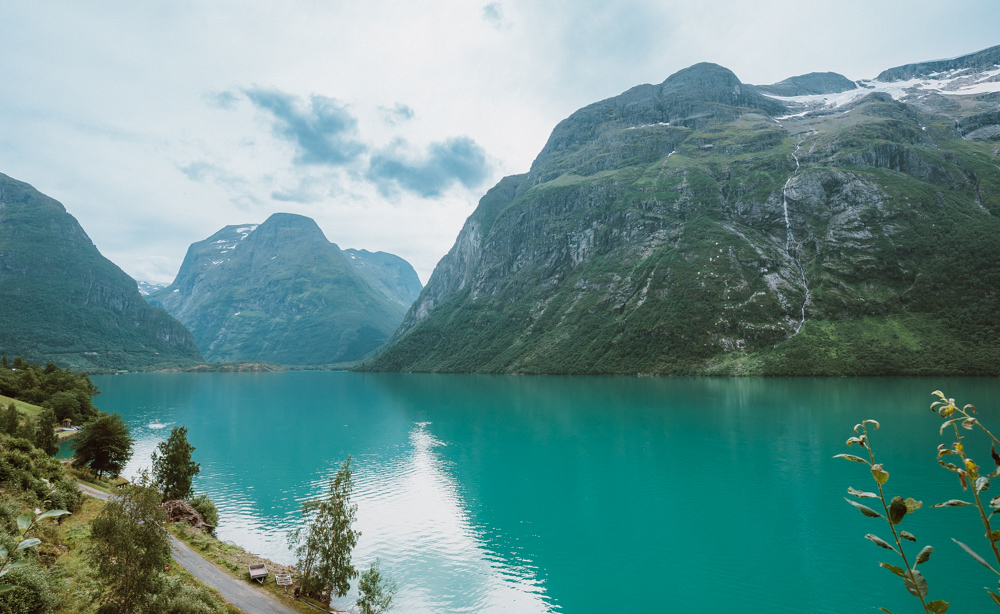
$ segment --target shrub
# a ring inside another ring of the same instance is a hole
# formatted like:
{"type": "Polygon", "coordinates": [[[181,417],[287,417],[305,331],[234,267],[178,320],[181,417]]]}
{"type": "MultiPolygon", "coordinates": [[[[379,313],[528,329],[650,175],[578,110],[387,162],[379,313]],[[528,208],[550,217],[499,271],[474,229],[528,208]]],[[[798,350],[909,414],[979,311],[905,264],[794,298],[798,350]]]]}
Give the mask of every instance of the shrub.
{"type": "Polygon", "coordinates": [[[48,573],[36,565],[28,566],[14,569],[4,576],[3,581],[18,588],[0,595],[0,612],[7,614],[44,614],[51,611],[57,602],[51,587],[48,573]]]}
{"type": "Polygon", "coordinates": [[[215,526],[218,524],[218,513],[216,507],[207,494],[201,494],[189,500],[190,505],[200,514],[206,523],[215,526]]]}

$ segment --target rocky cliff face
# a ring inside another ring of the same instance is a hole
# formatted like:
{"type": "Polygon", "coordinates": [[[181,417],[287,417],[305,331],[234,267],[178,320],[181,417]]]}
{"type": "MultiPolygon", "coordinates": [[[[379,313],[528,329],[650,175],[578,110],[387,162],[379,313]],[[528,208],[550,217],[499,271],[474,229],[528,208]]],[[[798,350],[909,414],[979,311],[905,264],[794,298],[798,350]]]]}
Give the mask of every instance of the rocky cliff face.
{"type": "Polygon", "coordinates": [[[246,360],[295,365],[333,364],[357,360],[382,345],[399,324],[420,287],[414,270],[403,260],[390,254],[350,250],[343,252],[326,238],[312,219],[292,214],[274,214],[261,225],[227,226],[210,237],[191,246],[173,284],[150,295],[149,302],[162,306],[189,327],[208,361],[246,360]]]}
{"type": "Polygon", "coordinates": [[[576,112],[557,126],[527,175],[508,177],[487,193],[396,332],[392,345],[363,367],[382,370],[547,373],[883,374],[1000,373],[1000,143],[995,140],[999,66],[975,61],[964,75],[901,85],[889,78],[860,82],[856,88],[834,87],[836,79],[806,80],[827,92],[773,98],[717,65],[700,64],[675,74],[658,86],[640,86],[576,112]]]}
{"type": "Polygon", "coordinates": [[[40,193],[29,185],[0,174],[0,352],[12,358],[19,355],[33,362],[51,362],[80,369],[128,369],[145,368],[161,364],[186,364],[202,361],[192,336],[183,326],[163,310],[149,306],[139,293],[135,282],[119,268],[102,256],[79,224],[60,203],[40,193]]]}

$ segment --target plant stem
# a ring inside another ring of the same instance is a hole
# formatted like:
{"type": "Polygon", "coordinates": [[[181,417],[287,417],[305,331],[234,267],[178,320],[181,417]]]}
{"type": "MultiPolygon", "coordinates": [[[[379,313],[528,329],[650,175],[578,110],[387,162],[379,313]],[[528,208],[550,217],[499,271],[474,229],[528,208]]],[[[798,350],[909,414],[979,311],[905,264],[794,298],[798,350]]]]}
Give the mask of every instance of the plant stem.
{"type": "MultiPolygon", "coordinates": [[[[886,521],[889,526],[898,549],[897,551],[904,563],[907,574],[914,588],[916,595],[920,600],[925,614],[931,614],[924,597],[920,593],[910,565],[905,554],[900,538],[892,521],[889,507],[886,503],[882,484],[876,479],[880,500],[883,506],[886,521]]],[[[872,466],[875,465],[874,453],[870,445],[870,440],[866,426],[861,426],[865,436],[864,446],[868,453],[872,466]]]]}

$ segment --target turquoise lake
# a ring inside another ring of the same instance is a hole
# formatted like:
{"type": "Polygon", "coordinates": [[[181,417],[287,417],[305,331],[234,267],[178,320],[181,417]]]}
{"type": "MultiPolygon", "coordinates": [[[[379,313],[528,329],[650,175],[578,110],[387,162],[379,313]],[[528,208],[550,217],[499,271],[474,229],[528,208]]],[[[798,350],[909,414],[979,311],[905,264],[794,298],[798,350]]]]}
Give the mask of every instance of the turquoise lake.
{"type": "MultiPolygon", "coordinates": [[[[135,475],[174,425],[185,425],[201,469],[194,489],[208,493],[220,509],[219,537],[278,561],[294,563],[285,535],[301,523],[300,503],[325,493],[327,482],[347,455],[353,455],[359,538],[353,561],[363,569],[377,556],[398,585],[397,613],[673,612],[714,613],[874,612],[881,606],[898,612],[919,611],[919,604],[878,561],[899,563],[897,556],[863,539],[866,532],[892,539],[883,520],[866,518],[844,501],[848,486],[871,491],[875,485],[866,467],[831,457],[848,450],[844,443],[860,419],[877,418],[883,427],[873,434],[873,448],[891,475],[886,492],[921,499],[926,506],[901,524],[920,539],[911,554],[928,542],[937,549],[922,569],[930,584],[930,598],[952,601],[952,611],[991,611],[983,586],[996,587],[997,577],[964,554],[950,538],[968,543],[985,556],[989,551],[975,508],[928,509],[935,502],[972,496],[962,492],[955,475],[936,465],[936,446],[953,438],[938,435],[940,419],[928,409],[935,388],[979,407],[982,421],[1000,431],[1000,381],[993,379],[759,379],[554,377],[288,372],[280,373],[137,374],[93,377],[102,394],[94,400],[102,410],[122,413],[137,442],[126,475],[135,475]]],[[[975,432],[967,447],[980,464],[989,464],[989,448],[975,432]]],[[[353,595],[333,603],[345,609],[353,603],[353,595]]]]}

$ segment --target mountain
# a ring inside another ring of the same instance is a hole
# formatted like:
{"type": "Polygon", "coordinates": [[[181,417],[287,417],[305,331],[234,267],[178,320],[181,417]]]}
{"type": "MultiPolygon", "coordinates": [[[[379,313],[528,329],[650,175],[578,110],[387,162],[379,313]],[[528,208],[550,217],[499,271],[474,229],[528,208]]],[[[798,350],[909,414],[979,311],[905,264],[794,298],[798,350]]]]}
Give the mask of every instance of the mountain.
{"type": "Polygon", "coordinates": [[[166,287],[170,283],[141,280],[135,280],[138,288],[139,293],[143,296],[147,296],[151,293],[166,287]]]}
{"type": "Polygon", "coordinates": [[[227,226],[207,239],[191,245],[173,284],[149,295],[149,303],[161,306],[190,328],[207,361],[263,361],[291,365],[322,365],[356,361],[382,345],[401,322],[404,313],[420,290],[420,283],[410,264],[390,254],[351,250],[344,252],[328,240],[312,218],[278,212],[259,225],[227,226]]]}
{"type": "Polygon", "coordinates": [[[193,339],[183,326],[163,310],[149,306],[139,293],[135,281],[100,253],[75,218],[58,202],[40,193],[29,185],[0,173],[0,352],[10,357],[21,356],[34,363],[50,362],[83,370],[138,369],[163,364],[189,364],[202,361],[193,339]]]}
{"type": "Polygon", "coordinates": [[[702,63],[676,73],[659,85],[643,85],[579,110],[558,124],[527,174],[506,177],[484,196],[384,351],[360,367],[369,370],[516,373],[872,375],[909,374],[1000,375],[1000,59],[992,50],[951,60],[900,67],[848,87],[844,77],[812,74],[761,87],[743,84],[731,70],[702,63]]]}
{"type": "Polygon", "coordinates": [[[824,73],[811,73],[789,78],[775,84],[764,86],[757,86],[759,90],[765,94],[782,97],[839,93],[858,88],[854,82],[837,73],[826,72],[824,73]]]}

